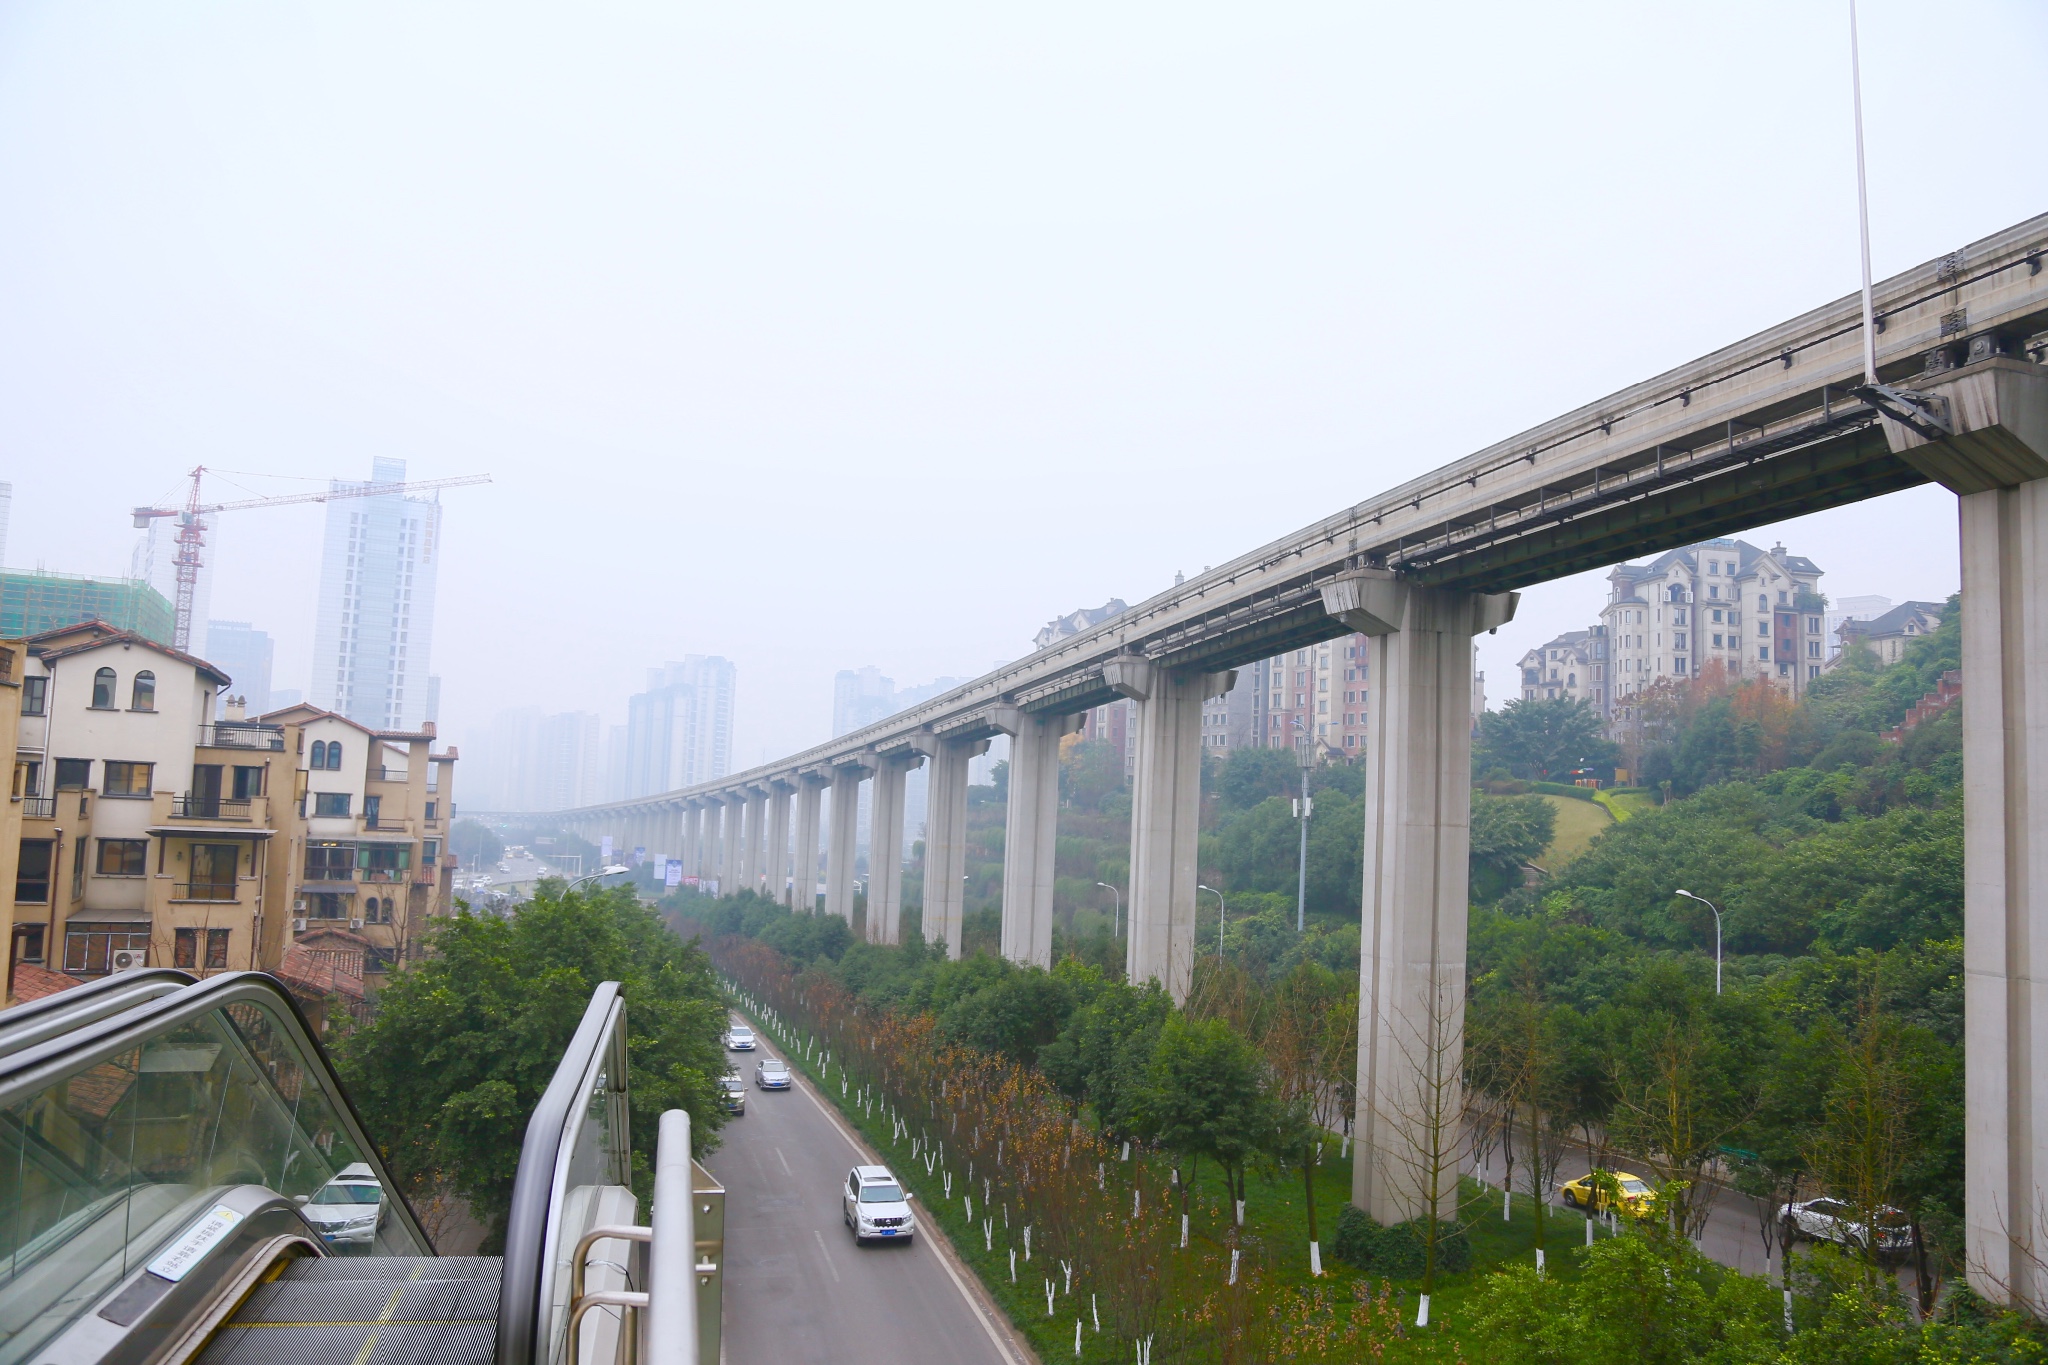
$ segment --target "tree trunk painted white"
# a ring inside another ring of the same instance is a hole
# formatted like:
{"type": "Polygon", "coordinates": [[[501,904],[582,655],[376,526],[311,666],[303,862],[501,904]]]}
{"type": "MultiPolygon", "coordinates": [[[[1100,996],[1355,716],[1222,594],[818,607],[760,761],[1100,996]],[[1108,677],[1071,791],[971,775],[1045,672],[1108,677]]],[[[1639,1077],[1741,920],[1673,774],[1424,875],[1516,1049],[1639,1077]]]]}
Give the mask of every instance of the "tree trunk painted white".
{"type": "Polygon", "coordinates": [[[1309,1257],[1312,1278],[1320,1278],[1324,1275],[1320,1255],[1319,1241],[1310,1241],[1309,1246],[1309,1257]]]}
{"type": "Polygon", "coordinates": [[[1419,1328],[1427,1327],[1429,1318],[1430,1298],[1429,1294],[1423,1294],[1419,1296],[1418,1313],[1415,1326],[1419,1328]]]}

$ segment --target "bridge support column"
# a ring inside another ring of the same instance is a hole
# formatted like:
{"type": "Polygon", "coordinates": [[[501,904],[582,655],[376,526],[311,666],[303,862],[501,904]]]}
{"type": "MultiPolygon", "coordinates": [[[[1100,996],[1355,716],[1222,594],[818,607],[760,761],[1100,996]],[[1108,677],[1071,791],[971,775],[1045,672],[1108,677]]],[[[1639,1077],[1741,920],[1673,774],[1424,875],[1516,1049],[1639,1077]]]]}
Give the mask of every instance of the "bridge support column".
{"type": "Polygon", "coordinates": [[[762,894],[762,880],[766,870],[766,838],[767,794],[764,788],[755,787],[748,790],[744,797],[746,808],[746,830],[741,877],[745,889],[762,894]]]}
{"type": "Polygon", "coordinates": [[[1204,698],[1229,692],[1236,675],[1164,668],[1140,657],[1114,659],[1105,667],[1105,679],[1116,692],[1137,702],[1128,904],[1127,977],[1134,985],[1157,980],[1176,1003],[1184,1002],[1191,987],[1197,908],[1197,851],[1200,815],[1201,711],[1204,698]]]}
{"type": "Polygon", "coordinates": [[[745,795],[730,795],[724,798],[725,804],[720,851],[720,889],[722,895],[734,895],[744,887],[744,847],[746,800],[745,795]]]}
{"type": "MultiPolygon", "coordinates": [[[[2048,789],[2048,368],[1999,354],[1995,338],[1968,342],[1966,354],[1980,357],[1955,369],[1934,368],[1909,382],[1952,430],[1902,419],[1887,406],[1885,432],[1894,453],[1960,495],[1964,780],[1965,1235],[1969,1282],[1986,1299],[2038,1314],[2048,1310],[2048,1071],[2048,789]]],[[[1946,367],[1953,357],[1935,352],[1929,365],[1946,367]]]]}
{"type": "Polygon", "coordinates": [[[785,782],[778,780],[770,784],[767,800],[767,831],[762,893],[775,902],[788,904],[788,876],[790,837],[791,790],[785,782]]]}
{"type": "Polygon", "coordinates": [[[993,722],[1011,735],[1001,911],[1001,950],[1004,957],[1023,964],[1050,968],[1057,811],[1059,741],[1078,726],[1081,717],[1040,715],[1005,707],[993,722]]]}
{"type": "Polygon", "coordinates": [[[684,876],[690,878],[701,878],[701,866],[700,856],[702,827],[702,810],[694,803],[685,803],[681,815],[681,827],[680,844],[684,876]]]}
{"type": "Polygon", "coordinates": [[[1326,611],[1368,636],[1375,705],[1370,710],[1365,798],[1357,1104],[1351,1201],[1383,1225],[1406,1221],[1436,1205],[1440,1216],[1453,1216],[1466,1145],[1461,1088],[1470,830],[1472,636],[1512,619],[1516,594],[1479,595],[1412,585],[1386,571],[1368,569],[1344,577],[1323,589],[1326,611]]]}
{"type": "Polygon", "coordinates": [[[790,904],[793,910],[806,915],[818,912],[818,866],[822,795],[825,785],[816,774],[806,773],[799,776],[796,796],[795,833],[790,904]]]}
{"type": "Polygon", "coordinates": [[[929,759],[921,933],[928,942],[944,944],[948,958],[958,961],[964,948],[964,880],[967,802],[970,760],[988,749],[988,741],[947,740],[921,731],[912,745],[929,759]]]}
{"type": "Polygon", "coordinates": [[[863,771],[860,766],[848,765],[834,768],[832,774],[824,902],[825,913],[843,918],[851,924],[855,898],[859,793],[863,771]]]}
{"type": "Polygon", "coordinates": [[[923,760],[915,753],[899,752],[879,757],[875,768],[870,818],[870,870],[867,900],[867,928],[870,941],[887,944],[899,944],[903,873],[903,850],[906,776],[923,760]]]}

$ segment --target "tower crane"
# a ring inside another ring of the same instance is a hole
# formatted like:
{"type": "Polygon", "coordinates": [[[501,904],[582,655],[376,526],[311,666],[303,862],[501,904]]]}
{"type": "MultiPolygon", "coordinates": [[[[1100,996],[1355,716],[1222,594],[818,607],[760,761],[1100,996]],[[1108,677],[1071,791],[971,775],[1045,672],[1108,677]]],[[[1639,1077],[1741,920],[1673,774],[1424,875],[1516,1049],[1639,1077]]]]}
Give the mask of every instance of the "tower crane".
{"type": "Polygon", "coordinates": [[[371,482],[317,492],[260,497],[213,503],[202,503],[202,479],[208,468],[202,465],[189,471],[190,487],[183,506],[144,506],[133,508],[133,526],[145,530],[155,518],[178,517],[175,564],[176,602],[173,646],[180,650],[189,650],[195,595],[205,537],[204,516],[222,512],[387,495],[406,495],[423,491],[491,482],[491,475],[481,474],[412,482],[371,482]]]}

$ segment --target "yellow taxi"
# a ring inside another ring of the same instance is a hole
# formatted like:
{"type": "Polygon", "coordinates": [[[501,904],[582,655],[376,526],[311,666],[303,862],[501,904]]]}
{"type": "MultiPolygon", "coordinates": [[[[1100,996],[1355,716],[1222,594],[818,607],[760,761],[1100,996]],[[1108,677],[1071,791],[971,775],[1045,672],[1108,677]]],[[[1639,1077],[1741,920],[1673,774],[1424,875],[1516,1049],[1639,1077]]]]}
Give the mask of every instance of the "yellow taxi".
{"type": "Polygon", "coordinates": [[[1611,1176],[1618,1186],[1620,1211],[1641,1218],[1649,1213],[1656,1192],[1639,1177],[1627,1172],[1600,1172],[1596,1171],[1560,1185],[1560,1193],[1567,1206],[1583,1211],[1605,1213],[1616,1206],[1615,1194],[1596,1185],[1596,1178],[1603,1174],[1611,1176]]]}

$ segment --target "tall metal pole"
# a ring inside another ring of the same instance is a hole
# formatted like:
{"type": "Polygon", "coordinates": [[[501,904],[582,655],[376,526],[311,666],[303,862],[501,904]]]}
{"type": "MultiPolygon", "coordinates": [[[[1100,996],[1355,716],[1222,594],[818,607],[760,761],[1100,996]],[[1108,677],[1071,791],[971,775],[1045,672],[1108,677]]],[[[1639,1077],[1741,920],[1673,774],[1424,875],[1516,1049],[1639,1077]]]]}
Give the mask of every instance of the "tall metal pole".
{"type": "Polygon", "coordinates": [[[1300,800],[1300,822],[1298,862],[1297,911],[1297,933],[1305,932],[1305,907],[1306,859],[1308,848],[1308,824],[1312,806],[1309,790],[1309,768],[1305,762],[1302,767],[1302,794],[1300,800]]]}
{"type": "Polygon", "coordinates": [[[1861,293],[1865,382],[1873,386],[1878,383],[1874,341],[1875,327],[1863,128],[1860,83],[1860,60],[1855,0],[1849,0],[1852,66],[1852,83],[1862,278],[1861,293]]]}

